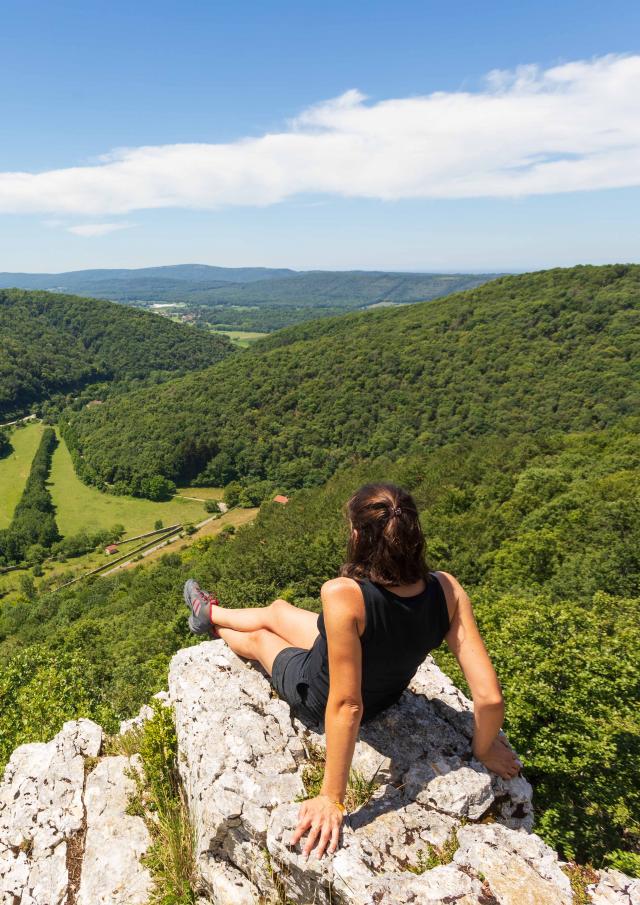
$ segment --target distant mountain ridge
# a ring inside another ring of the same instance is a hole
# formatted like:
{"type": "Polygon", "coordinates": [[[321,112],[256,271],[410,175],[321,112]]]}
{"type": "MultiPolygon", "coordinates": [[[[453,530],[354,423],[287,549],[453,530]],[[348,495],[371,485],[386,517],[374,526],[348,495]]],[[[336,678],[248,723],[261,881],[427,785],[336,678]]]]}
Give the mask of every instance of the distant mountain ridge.
{"type": "Polygon", "coordinates": [[[477,286],[499,275],[495,274],[437,274],[376,271],[300,271],[256,267],[229,268],[195,264],[188,264],[134,269],[101,269],[74,271],[56,274],[0,273],[0,288],[35,289],[86,295],[125,303],[182,301],[195,305],[331,306],[345,308],[361,307],[386,301],[399,303],[426,300],[477,286]]]}
{"type": "Polygon", "coordinates": [[[142,268],[104,268],[52,273],[42,273],[0,272],[0,288],[20,288],[49,289],[58,287],[69,289],[95,282],[106,281],[124,281],[142,279],[200,283],[225,282],[251,282],[264,279],[285,277],[296,273],[292,270],[256,267],[232,268],[195,264],[157,266],[142,268]]]}

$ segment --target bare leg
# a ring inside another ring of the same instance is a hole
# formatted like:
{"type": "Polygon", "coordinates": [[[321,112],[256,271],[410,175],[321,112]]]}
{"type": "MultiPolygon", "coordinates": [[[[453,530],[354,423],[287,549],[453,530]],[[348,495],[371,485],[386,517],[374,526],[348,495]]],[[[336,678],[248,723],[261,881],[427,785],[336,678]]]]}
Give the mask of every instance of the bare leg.
{"type": "Polygon", "coordinates": [[[267,672],[271,675],[274,659],[281,650],[292,646],[282,638],[268,629],[260,629],[249,631],[237,631],[227,628],[223,628],[219,630],[221,636],[233,651],[240,656],[249,659],[258,660],[267,672]]]}
{"type": "Polygon", "coordinates": [[[283,639],[286,645],[311,649],[318,634],[317,622],[318,614],[299,608],[282,599],[277,599],[267,607],[243,608],[239,609],[211,606],[212,622],[220,632],[221,636],[227,640],[223,632],[225,628],[241,633],[252,633],[265,629],[283,639]]]}

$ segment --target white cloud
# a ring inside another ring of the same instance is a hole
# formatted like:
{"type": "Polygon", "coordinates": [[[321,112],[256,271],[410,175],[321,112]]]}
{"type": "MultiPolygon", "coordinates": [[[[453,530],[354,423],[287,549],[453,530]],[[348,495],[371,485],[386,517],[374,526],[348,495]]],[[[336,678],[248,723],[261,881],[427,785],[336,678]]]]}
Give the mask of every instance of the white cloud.
{"type": "Polygon", "coordinates": [[[104,222],[102,223],[92,223],[80,224],[66,227],[68,232],[83,237],[98,237],[120,230],[132,227],[134,224],[126,222],[104,222]]]}
{"type": "MultiPolygon", "coordinates": [[[[483,90],[475,92],[443,92],[371,103],[356,89],[307,109],[283,131],[224,144],[180,144],[119,149],[103,156],[97,164],[38,173],[0,173],[0,212],[37,212],[64,215],[107,216],[142,209],[173,207],[211,209],[227,205],[270,205],[304,193],[389,200],[430,198],[511,197],[640,185],[640,55],[610,55],[592,60],[571,62],[545,70],[532,66],[488,73],[483,90]]],[[[88,230],[109,224],[89,224],[71,229],[80,235],[99,234],[88,230]]]]}

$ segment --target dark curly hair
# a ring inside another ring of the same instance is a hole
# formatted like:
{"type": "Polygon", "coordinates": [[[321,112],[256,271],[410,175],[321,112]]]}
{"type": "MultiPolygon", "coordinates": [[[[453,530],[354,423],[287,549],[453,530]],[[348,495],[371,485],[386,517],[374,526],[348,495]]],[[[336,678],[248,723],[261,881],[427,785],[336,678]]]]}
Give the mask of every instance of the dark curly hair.
{"type": "Polygon", "coordinates": [[[356,491],[348,501],[344,511],[353,529],[348,543],[347,560],[341,567],[339,575],[346,577],[366,579],[384,585],[394,586],[414,583],[421,578],[428,582],[429,570],[425,557],[425,541],[416,504],[410,493],[392,483],[381,482],[366,484],[356,491]]]}

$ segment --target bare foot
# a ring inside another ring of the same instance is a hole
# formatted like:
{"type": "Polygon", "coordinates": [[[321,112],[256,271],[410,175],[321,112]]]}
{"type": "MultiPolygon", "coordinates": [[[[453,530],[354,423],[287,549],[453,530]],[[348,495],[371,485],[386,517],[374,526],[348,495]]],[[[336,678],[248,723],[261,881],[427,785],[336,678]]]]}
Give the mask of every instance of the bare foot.
{"type": "Polygon", "coordinates": [[[510,779],[518,775],[522,766],[521,762],[504,737],[499,735],[493,742],[489,750],[485,756],[477,758],[490,770],[505,779],[510,779]]]}

